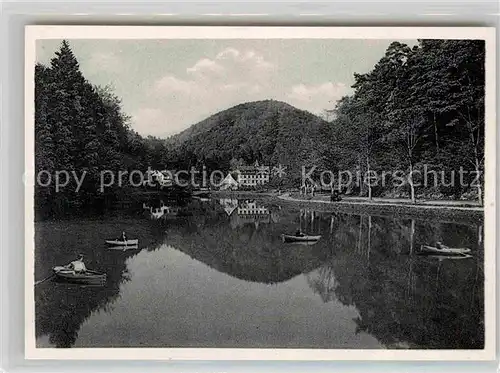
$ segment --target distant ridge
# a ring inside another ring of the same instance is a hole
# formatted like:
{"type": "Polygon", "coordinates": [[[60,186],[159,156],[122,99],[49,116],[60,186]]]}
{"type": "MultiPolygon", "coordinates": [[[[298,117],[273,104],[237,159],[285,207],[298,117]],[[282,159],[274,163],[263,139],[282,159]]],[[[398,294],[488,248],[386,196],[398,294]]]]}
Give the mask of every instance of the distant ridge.
{"type": "Polygon", "coordinates": [[[246,162],[252,162],[256,160],[269,164],[284,164],[292,166],[296,166],[315,156],[321,128],[330,123],[309,112],[298,109],[282,101],[270,100],[243,103],[217,113],[194,125],[180,133],[169,138],[167,142],[171,148],[177,148],[184,155],[199,161],[212,162],[223,168],[228,168],[231,159],[242,159],[246,162]]]}
{"type": "Polygon", "coordinates": [[[193,125],[179,133],[171,136],[166,140],[173,143],[179,143],[184,141],[195,135],[205,132],[219,125],[221,120],[249,111],[258,110],[266,111],[281,110],[292,110],[307,112],[294,107],[286,102],[271,99],[267,100],[264,100],[242,103],[221,111],[193,125]]]}

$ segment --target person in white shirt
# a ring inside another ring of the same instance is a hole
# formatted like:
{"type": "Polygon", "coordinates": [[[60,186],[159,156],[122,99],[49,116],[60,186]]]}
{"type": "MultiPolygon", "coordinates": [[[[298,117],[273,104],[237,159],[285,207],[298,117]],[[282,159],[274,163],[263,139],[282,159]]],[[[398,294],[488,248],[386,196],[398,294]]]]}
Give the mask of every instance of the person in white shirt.
{"type": "Polygon", "coordinates": [[[449,249],[449,247],[443,244],[439,241],[437,243],[436,241],[436,246],[437,248],[442,250],[445,249],[449,249]]]}
{"type": "Polygon", "coordinates": [[[83,256],[81,253],[76,260],[71,262],[67,267],[67,268],[72,270],[76,273],[83,273],[87,270],[85,265],[83,261],[83,256]]]}

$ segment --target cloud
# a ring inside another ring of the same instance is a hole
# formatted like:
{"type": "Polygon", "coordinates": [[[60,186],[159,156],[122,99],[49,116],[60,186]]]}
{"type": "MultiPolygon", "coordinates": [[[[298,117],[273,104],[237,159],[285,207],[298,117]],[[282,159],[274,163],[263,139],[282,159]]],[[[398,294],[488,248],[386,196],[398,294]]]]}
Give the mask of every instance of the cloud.
{"type": "Polygon", "coordinates": [[[310,85],[300,84],[293,86],[287,96],[289,103],[302,109],[310,111],[316,114],[320,114],[324,109],[333,108],[335,102],[351,92],[351,88],[343,83],[338,83],[326,82],[315,85],[310,85]]]}
{"type": "Polygon", "coordinates": [[[166,75],[154,83],[154,92],[157,94],[169,95],[170,94],[179,94],[190,95],[195,93],[200,88],[196,82],[191,80],[186,80],[180,79],[172,75],[166,75]]]}
{"type": "Polygon", "coordinates": [[[228,58],[235,59],[240,55],[240,53],[237,49],[231,48],[227,48],[217,54],[216,59],[220,59],[219,60],[228,58]]]}
{"type": "Polygon", "coordinates": [[[218,53],[213,61],[220,66],[223,66],[224,70],[226,76],[232,78],[233,80],[258,81],[262,82],[265,81],[276,67],[276,65],[265,59],[263,55],[254,50],[246,50],[242,51],[232,48],[228,48],[218,53]]]}
{"type": "Polygon", "coordinates": [[[255,51],[251,50],[242,51],[232,48],[227,48],[216,55],[215,59],[204,58],[200,59],[193,66],[186,68],[186,77],[180,77],[168,74],[157,80],[154,84],[154,93],[167,96],[183,94],[191,97],[195,96],[199,98],[212,99],[239,89],[254,93],[261,91],[260,86],[267,81],[269,74],[274,67],[274,65],[268,61],[261,55],[255,51]]]}
{"type": "Polygon", "coordinates": [[[144,107],[136,111],[133,117],[134,126],[138,132],[158,136],[179,132],[217,112],[243,102],[272,99],[285,101],[301,109],[320,114],[326,109],[333,108],[337,100],[349,93],[350,88],[342,83],[326,82],[314,85],[302,84],[290,85],[278,84],[273,80],[278,66],[265,58],[262,54],[253,49],[242,50],[234,48],[226,48],[213,56],[201,58],[185,69],[185,74],[166,74],[157,79],[147,90],[144,95],[144,107]]]}
{"type": "Polygon", "coordinates": [[[239,50],[232,48],[227,48],[216,55],[216,60],[222,61],[226,61],[235,62],[241,64],[248,64],[249,66],[253,66],[258,69],[271,69],[275,66],[270,62],[265,60],[262,55],[253,50],[248,50],[241,52],[239,50]]]}
{"type": "Polygon", "coordinates": [[[262,76],[266,76],[275,66],[264,58],[261,54],[253,50],[240,51],[234,48],[227,48],[217,54],[214,59],[204,58],[200,59],[192,66],[187,68],[186,71],[190,78],[195,80],[220,79],[227,81],[229,79],[235,80],[246,79],[258,79],[262,76]]]}
{"type": "Polygon", "coordinates": [[[136,112],[132,113],[132,119],[134,123],[134,128],[138,133],[143,134],[156,136],[161,137],[171,134],[175,132],[176,128],[169,125],[166,114],[161,109],[157,108],[151,108],[147,107],[145,108],[139,108],[136,112]]]}
{"type": "Polygon", "coordinates": [[[204,75],[213,73],[219,75],[224,72],[224,67],[215,61],[205,58],[204,58],[195,63],[195,65],[186,69],[187,73],[191,74],[204,76],[204,75]]]}
{"type": "Polygon", "coordinates": [[[221,51],[212,58],[202,58],[186,69],[183,75],[166,74],[155,81],[145,92],[145,106],[137,111],[133,116],[133,123],[138,132],[157,135],[161,133],[169,133],[178,132],[216,112],[242,102],[269,98],[270,91],[269,78],[275,65],[268,61],[260,54],[253,50],[245,50],[241,51],[233,48],[229,48],[221,51]]]}
{"type": "Polygon", "coordinates": [[[115,53],[111,52],[106,52],[98,51],[91,54],[87,62],[89,67],[94,71],[117,72],[123,71],[123,62],[115,53]]]}

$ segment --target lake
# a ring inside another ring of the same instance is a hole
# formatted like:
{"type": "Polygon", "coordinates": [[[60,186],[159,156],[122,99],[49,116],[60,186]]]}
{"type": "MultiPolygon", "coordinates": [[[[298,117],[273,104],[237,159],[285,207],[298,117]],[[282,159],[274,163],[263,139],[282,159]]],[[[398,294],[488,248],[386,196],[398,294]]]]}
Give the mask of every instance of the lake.
{"type": "Polygon", "coordinates": [[[79,253],[83,253],[88,268],[108,273],[106,284],[102,286],[73,285],[49,280],[35,287],[36,342],[38,347],[229,347],[235,348],[464,349],[484,348],[484,291],[482,222],[447,219],[420,220],[409,218],[320,211],[299,208],[265,199],[218,198],[192,201],[179,205],[167,203],[163,209],[153,200],[130,211],[115,212],[100,217],[38,222],[35,227],[35,281],[50,276],[52,266],[68,264],[79,253]],[[419,256],[414,253],[422,244],[434,245],[438,240],[451,247],[469,247],[473,256],[463,259],[419,256]],[[111,250],[104,245],[104,240],[118,237],[122,231],[139,240],[139,250],[111,250]],[[284,243],[281,237],[283,233],[294,234],[298,228],[309,234],[322,236],[315,244],[284,243]]]}

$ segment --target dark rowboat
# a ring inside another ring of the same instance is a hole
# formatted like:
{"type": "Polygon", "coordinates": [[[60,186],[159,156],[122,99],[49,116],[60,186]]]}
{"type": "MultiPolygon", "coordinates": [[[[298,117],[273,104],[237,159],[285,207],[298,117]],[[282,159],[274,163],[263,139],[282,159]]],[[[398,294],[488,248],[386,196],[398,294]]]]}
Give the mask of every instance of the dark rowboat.
{"type": "Polygon", "coordinates": [[[106,274],[91,270],[87,270],[86,272],[82,273],[76,273],[72,270],[68,269],[64,267],[54,267],[53,271],[57,279],[62,280],[65,282],[87,285],[99,285],[105,283],[107,278],[106,274]]]}
{"type": "Polygon", "coordinates": [[[422,245],[418,253],[418,254],[423,255],[444,255],[451,256],[458,255],[458,256],[466,254],[472,251],[468,248],[439,248],[431,246],[426,245],[422,245]]]}
{"type": "Polygon", "coordinates": [[[122,240],[118,240],[114,239],[116,240],[105,240],[106,244],[112,246],[137,246],[138,244],[138,239],[124,241],[122,240]]]}
{"type": "Polygon", "coordinates": [[[472,258],[472,255],[468,254],[460,254],[450,255],[446,255],[430,254],[432,255],[427,255],[426,258],[438,259],[439,260],[456,260],[472,258]]]}
{"type": "Polygon", "coordinates": [[[321,237],[320,235],[316,236],[311,236],[307,235],[299,236],[282,234],[282,238],[283,242],[309,242],[318,241],[321,237]]]}

